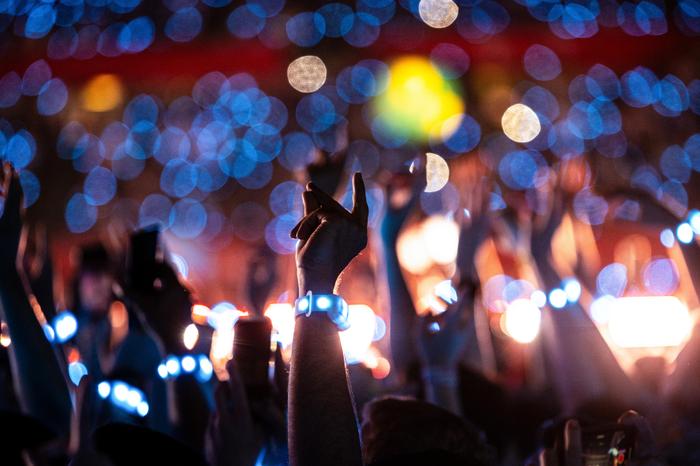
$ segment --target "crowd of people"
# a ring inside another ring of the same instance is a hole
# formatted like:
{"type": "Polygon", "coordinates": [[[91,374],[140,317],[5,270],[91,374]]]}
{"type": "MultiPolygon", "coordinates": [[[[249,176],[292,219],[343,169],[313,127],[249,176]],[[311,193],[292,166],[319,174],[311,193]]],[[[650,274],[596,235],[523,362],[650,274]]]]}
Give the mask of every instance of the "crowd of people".
{"type": "MultiPolygon", "coordinates": [[[[536,214],[522,210],[496,213],[489,209],[488,180],[477,168],[456,183],[461,192],[459,245],[452,285],[457,294],[442,313],[422,315],[416,311],[395,246],[423,186],[402,178],[387,182],[387,203],[377,241],[389,296],[388,315],[393,384],[366,395],[367,387],[351,385],[338,332],[347,327],[347,304],[336,294],[339,281],[352,282],[354,273],[343,271],[368,245],[368,207],[362,175],[354,173],[352,207],[349,211],[311,179],[302,195],[304,216],[289,234],[297,240],[296,259],[298,294],[291,361],[284,361],[279,345],[272,355],[274,371],[256,374],[254,349],[236,351],[226,366],[227,377],[204,379],[188,369],[159,377],[161,363],[173,357],[195,361],[191,349],[184,346],[182,332],[191,322],[193,293],[169,262],[155,254],[156,231],[133,232],[129,257],[114,258],[101,244],[83,246],[74,279],[73,307],[79,322],[77,335],[66,343],[47,336],[44,324],[56,314],[49,247],[23,221],[21,188],[15,171],[7,164],[3,170],[0,227],[0,310],[7,341],[0,352],[1,463],[98,465],[169,464],[334,466],[339,465],[615,465],[700,464],[700,403],[694,383],[700,352],[697,329],[673,366],[654,360],[632,372],[623,370],[582,304],[574,303],[563,312],[543,310],[542,332],[525,364],[527,374],[516,382],[480,369],[469,361],[477,340],[481,284],[476,256],[483,242],[497,233],[527,221],[530,237],[527,249],[544,289],[556,288],[563,280],[553,263],[553,238],[568,208],[567,197],[554,183],[541,193],[546,207],[536,214]],[[76,386],[69,376],[69,364],[79,358],[88,370],[76,386]],[[122,389],[135,411],[115,403],[108,393],[122,389]],[[394,203],[398,190],[409,195],[394,203]],[[118,302],[123,316],[113,310],[118,302]]],[[[661,221],[678,222],[670,212],[638,193],[646,212],[661,221]]],[[[690,268],[700,263],[698,245],[681,246],[690,268]]],[[[252,312],[238,323],[253,322],[266,326],[261,313],[252,312]]]]}

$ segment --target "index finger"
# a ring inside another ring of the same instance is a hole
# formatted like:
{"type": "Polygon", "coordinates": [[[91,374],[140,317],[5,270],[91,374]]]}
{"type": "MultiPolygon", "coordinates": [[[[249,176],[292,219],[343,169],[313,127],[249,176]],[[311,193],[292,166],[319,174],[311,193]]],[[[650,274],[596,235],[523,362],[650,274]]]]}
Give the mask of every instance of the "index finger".
{"type": "Polygon", "coordinates": [[[353,179],[353,205],[352,214],[361,224],[366,226],[368,222],[368,206],[366,196],[366,190],[362,176],[360,172],[355,172],[353,179]]]}
{"type": "Polygon", "coordinates": [[[351,214],[331,196],[326,193],[313,183],[309,183],[307,187],[314,195],[321,206],[328,210],[335,212],[348,218],[352,218],[351,214]]]}

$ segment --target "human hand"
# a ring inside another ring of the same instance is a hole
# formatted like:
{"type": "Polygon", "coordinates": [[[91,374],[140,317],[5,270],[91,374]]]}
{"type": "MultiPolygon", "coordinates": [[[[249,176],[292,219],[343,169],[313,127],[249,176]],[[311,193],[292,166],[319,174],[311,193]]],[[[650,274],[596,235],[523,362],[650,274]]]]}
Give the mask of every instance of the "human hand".
{"type": "MultiPolygon", "coordinates": [[[[539,461],[540,466],[584,466],[584,449],[580,424],[576,420],[572,419],[567,421],[564,428],[563,445],[555,443],[554,447],[544,449],[540,452],[539,461]]],[[[633,457],[626,460],[624,464],[631,466],[660,466],[664,464],[658,457],[653,433],[646,418],[632,410],[624,412],[618,419],[616,423],[633,428],[636,432],[636,437],[633,449],[633,457]]]]}
{"type": "Polygon", "coordinates": [[[364,249],[367,243],[368,208],[363,180],[360,173],[356,173],[353,178],[353,207],[350,213],[330,196],[311,183],[307,184],[307,191],[303,192],[304,216],[289,234],[298,239],[296,257],[300,296],[310,291],[322,294],[332,293],[338,277],[354,257],[364,249]]]}
{"type": "Polygon", "coordinates": [[[452,305],[443,313],[437,316],[428,316],[422,317],[419,326],[419,334],[418,341],[420,355],[425,368],[455,369],[459,362],[468,344],[470,335],[470,320],[462,311],[462,307],[459,302],[452,305]]]}
{"type": "Polygon", "coordinates": [[[412,184],[403,177],[399,175],[395,175],[386,185],[386,209],[380,225],[381,236],[385,244],[394,246],[396,239],[418,200],[424,184],[421,176],[416,175],[413,179],[412,184]],[[397,197],[403,197],[403,199],[396,200],[397,197]]]}
{"type": "Polygon", "coordinates": [[[0,186],[2,189],[2,196],[0,196],[0,275],[4,275],[16,273],[18,268],[18,255],[21,240],[23,223],[22,194],[22,190],[17,173],[13,170],[9,164],[3,165],[3,177],[0,181],[0,186]]]}
{"type": "Polygon", "coordinates": [[[23,268],[26,273],[30,288],[37,300],[46,319],[50,320],[57,314],[56,306],[54,301],[53,274],[53,266],[47,231],[45,225],[39,225],[30,232],[25,228],[22,242],[27,245],[22,247],[23,251],[22,255],[23,268]]]}

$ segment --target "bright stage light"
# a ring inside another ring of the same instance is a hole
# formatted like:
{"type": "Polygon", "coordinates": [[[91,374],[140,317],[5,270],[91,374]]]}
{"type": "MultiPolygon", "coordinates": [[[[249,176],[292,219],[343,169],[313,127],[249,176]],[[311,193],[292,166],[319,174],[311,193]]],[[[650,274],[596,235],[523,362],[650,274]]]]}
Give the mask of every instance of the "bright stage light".
{"type": "Polygon", "coordinates": [[[455,221],[447,217],[440,215],[435,215],[428,218],[422,225],[422,231],[423,241],[428,254],[432,261],[438,264],[445,265],[451,264],[456,259],[459,236],[459,227],[455,221]]]}
{"type": "Polygon", "coordinates": [[[293,337],[295,320],[293,306],[288,303],[274,303],[269,305],[265,311],[264,315],[269,318],[272,324],[273,334],[271,338],[281,344],[283,349],[288,347],[291,345],[293,337]]]}
{"type": "Polygon", "coordinates": [[[428,59],[415,56],[407,56],[394,61],[389,69],[386,91],[374,100],[374,112],[386,130],[393,135],[421,141],[431,138],[442,140],[450,137],[459,126],[460,120],[453,117],[464,112],[464,103],[450,82],[445,79],[438,68],[428,59]],[[449,126],[446,131],[445,125],[449,126]]]}
{"type": "Polygon", "coordinates": [[[186,349],[191,350],[193,349],[197,342],[199,337],[199,332],[195,324],[189,324],[185,329],[183,333],[183,343],[186,349]]]}
{"type": "Polygon", "coordinates": [[[687,339],[692,327],[692,322],[687,307],[677,298],[673,296],[647,296],[645,297],[625,297],[616,299],[610,310],[608,329],[611,339],[617,346],[625,348],[642,348],[671,347],[680,345],[687,339]]]}
{"type": "Polygon", "coordinates": [[[346,362],[350,364],[358,363],[363,361],[369,350],[375,335],[376,329],[376,319],[374,311],[368,306],[361,304],[349,306],[349,312],[348,316],[350,324],[348,329],[339,333],[341,342],[346,362]]]}
{"type": "Polygon", "coordinates": [[[501,121],[503,131],[508,138],[519,143],[526,143],[531,141],[537,137],[541,130],[541,125],[536,113],[529,107],[521,103],[517,103],[509,107],[504,113],[501,121]]]}
{"type": "Polygon", "coordinates": [[[289,64],[287,71],[287,77],[290,85],[299,92],[306,93],[311,93],[316,91],[322,87],[326,80],[327,74],[327,70],[325,64],[319,57],[312,55],[308,55],[297,58],[289,64]]]}
{"type": "Polygon", "coordinates": [[[540,329],[541,313],[540,309],[529,299],[520,298],[515,300],[508,304],[502,317],[503,323],[502,327],[507,334],[516,341],[520,343],[526,344],[534,341],[538,334],[540,329]]]}

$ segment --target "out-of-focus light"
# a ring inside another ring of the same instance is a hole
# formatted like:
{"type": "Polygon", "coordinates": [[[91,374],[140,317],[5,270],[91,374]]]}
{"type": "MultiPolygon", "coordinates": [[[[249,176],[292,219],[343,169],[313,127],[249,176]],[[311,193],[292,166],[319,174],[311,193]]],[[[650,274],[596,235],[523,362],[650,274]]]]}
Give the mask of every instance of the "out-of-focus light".
{"type": "Polygon", "coordinates": [[[294,331],[295,318],[294,317],[294,311],[292,305],[288,303],[272,303],[266,308],[264,315],[269,318],[272,324],[273,333],[272,338],[281,345],[283,349],[287,348],[292,342],[294,331]]]}
{"type": "Polygon", "coordinates": [[[391,368],[390,363],[386,358],[382,357],[378,357],[376,363],[375,367],[371,368],[372,376],[376,379],[380,380],[386,378],[390,373],[391,368]]]}
{"type": "Polygon", "coordinates": [[[368,306],[360,304],[358,305],[349,305],[349,311],[348,318],[350,325],[348,329],[339,333],[340,338],[346,362],[349,364],[354,364],[362,362],[370,348],[376,329],[376,320],[374,311],[368,306]]]}
{"type": "Polygon", "coordinates": [[[180,363],[176,356],[169,356],[166,360],[165,364],[167,372],[171,376],[175,376],[179,375],[180,371],[180,363]]]}
{"type": "Polygon", "coordinates": [[[420,141],[430,138],[441,140],[447,139],[459,128],[460,119],[451,118],[464,113],[464,103],[450,82],[445,79],[438,68],[427,58],[416,56],[401,57],[390,65],[386,79],[386,91],[375,98],[373,108],[376,118],[372,128],[377,130],[375,137],[379,134],[389,141],[410,139],[420,141]]]}
{"type": "Polygon", "coordinates": [[[436,285],[434,289],[435,295],[437,296],[447,303],[452,304],[456,302],[458,298],[457,292],[453,286],[451,280],[443,280],[436,285]]]}
{"type": "Polygon", "coordinates": [[[112,110],[122,103],[124,95],[124,88],[119,76],[112,74],[101,74],[92,78],[86,83],[81,92],[81,104],[84,110],[95,112],[104,112],[112,110]]]}
{"type": "Polygon", "coordinates": [[[216,330],[228,329],[232,329],[239,318],[242,314],[232,303],[224,301],[219,303],[212,307],[211,312],[207,319],[209,325],[216,330]]]}
{"type": "Polygon", "coordinates": [[[11,342],[11,338],[9,334],[9,329],[8,325],[4,322],[0,322],[0,344],[1,346],[6,348],[10,346],[11,342]]]}
{"type": "Polygon", "coordinates": [[[327,74],[327,69],[322,59],[317,56],[311,55],[307,55],[298,58],[291,62],[287,69],[287,77],[290,85],[299,92],[306,93],[311,93],[316,91],[322,87],[326,80],[327,74]]]}
{"type": "Polygon", "coordinates": [[[563,289],[569,302],[573,303],[578,301],[581,295],[582,290],[580,282],[574,278],[571,278],[564,280],[563,289]]]}
{"type": "Polygon", "coordinates": [[[525,344],[534,341],[538,334],[540,329],[541,313],[540,309],[529,299],[516,299],[507,305],[506,310],[502,316],[503,320],[503,328],[506,333],[517,342],[525,344]]]}
{"type": "Polygon", "coordinates": [[[98,384],[97,388],[98,394],[102,399],[106,399],[110,394],[111,392],[111,388],[110,383],[106,381],[103,381],[98,384]]]}
{"type": "Polygon", "coordinates": [[[46,337],[48,341],[53,342],[55,339],[55,332],[52,326],[48,324],[44,324],[43,323],[42,328],[46,337]]]}
{"type": "Polygon", "coordinates": [[[193,304],[191,312],[191,317],[193,321],[197,324],[202,325],[207,325],[209,316],[211,314],[211,310],[208,306],[201,304],[193,304]]]}
{"type": "Polygon", "coordinates": [[[79,362],[73,362],[68,365],[68,374],[70,379],[74,385],[78,386],[82,377],[88,374],[87,367],[83,363],[79,362]]]}
{"type": "Polygon", "coordinates": [[[547,295],[541,290],[536,290],[531,293],[530,299],[538,308],[542,308],[546,306],[547,302],[547,295]]]}
{"type": "Polygon", "coordinates": [[[201,382],[205,382],[208,381],[213,373],[213,366],[210,360],[204,355],[200,355],[198,358],[199,371],[196,374],[197,379],[201,382]]]}
{"type": "Polygon", "coordinates": [[[420,0],[418,7],[418,11],[421,19],[429,26],[433,28],[445,28],[451,25],[456,20],[459,13],[459,7],[453,0],[420,0]]]}
{"type": "Polygon", "coordinates": [[[660,232],[660,241],[666,248],[670,248],[674,246],[675,242],[675,237],[672,230],[668,228],[665,229],[660,232]]]}
{"type": "Polygon", "coordinates": [[[611,263],[604,267],[598,274],[596,280],[598,294],[605,295],[610,295],[614,297],[622,296],[627,286],[627,267],[620,263],[611,263]]]}
{"type": "Polygon", "coordinates": [[[613,296],[607,294],[596,298],[590,305],[590,313],[593,321],[599,324],[607,324],[613,311],[617,299],[613,296]]]}
{"type": "Polygon", "coordinates": [[[688,215],[688,219],[687,222],[691,227],[696,235],[700,233],[700,211],[694,209],[694,210],[690,211],[688,215]]]}
{"type": "Polygon", "coordinates": [[[185,329],[183,333],[183,343],[186,349],[191,350],[193,349],[197,342],[199,337],[199,332],[196,325],[193,323],[188,325],[185,329]]]}
{"type": "Polygon", "coordinates": [[[679,272],[674,261],[667,258],[653,259],[643,267],[642,274],[644,285],[647,290],[656,295],[671,295],[676,291],[679,285],[679,272]]]}
{"type": "Polygon", "coordinates": [[[676,230],[676,235],[679,241],[685,244],[689,244],[693,241],[694,237],[694,231],[689,223],[684,222],[679,224],[676,230]]]}
{"type": "Polygon", "coordinates": [[[630,297],[618,298],[612,308],[608,328],[612,341],[618,346],[625,348],[671,347],[681,345],[687,338],[692,327],[692,322],[687,307],[677,298],[673,296],[657,296],[653,297],[630,297]]]}
{"type": "Polygon", "coordinates": [[[126,402],[128,395],[129,391],[129,387],[125,383],[121,382],[114,382],[112,389],[112,395],[114,399],[120,402],[126,402]]]}
{"type": "Polygon", "coordinates": [[[443,188],[448,183],[450,172],[449,167],[446,161],[440,156],[434,153],[428,152],[426,155],[426,183],[425,192],[436,192],[443,188]]]}
{"type": "Polygon", "coordinates": [[[459,236],[459,228],[455,221],[447,217],[440,215],[435,215],[428,218],[422,225],[422,236],[428,256],[437,264],[446,265],[451,264],[456,259],[459,236]]]}
{"type": "Polygon", "coordinates": [[[144,417],[148,414],[149,410],[149,406],[147,402],[145,401],[140,401],[136,407],[136,411],[139,416],[144,417]]]}
{"type": "Polygon", "coordinates": [[[74,315],[69,311],[63,311],[54,318],[53,324],[56,339],[59,343],[63,343],[69,340],[76,334],[78,327],[77,321],[74,315]]]}
{"type": "Polygon", "coordinates": [[[168,370],[165,364],[164,363],[160,363],[157,369],[158,374],[161,379],[164,379],[168,377],[168,370]]]}
{"type": "Polygon", "coordinates": [[[406,229],[399,237],[397,243],[397,255],[402,266],[411,273],[418,274],[425,272],[431,266],[431,259],[426,244],[423,239],[421,227],[415,226],[406,229]]]}
{"type": "Polygon", "coordinates": [[[171,261],[177,270],[179,275],[187,280],[189,273],[189,266],[186,260],[183,256],[173,253],[171,253],[170,256],[171,261]]]}
{"type": "Polygon", "coordinates": [[[560,288],[556,288],[549,292],[549,302],[551,306],[557,309],[561,309],[561,308],[565,307],[568,301],[566,292],[560,288]]]}
{"type": "Polygon", "coordinates": [[[181,362],[182,370],[187,373],[191,373],[192,372],[196,369],[196,365],[197,365],[195,360],[192,356],[188,355],[182,358],[181,362]]]}
{"type": "Polygon", "coordinates": [[[526,143],[531,141],[537,137],[541,130],[541,125],[536,113],[529,107],[521,103],[517,103],[509,107],[503,114],[501,121],[503,131],[508,138],[519,143],[526,143]]]}

